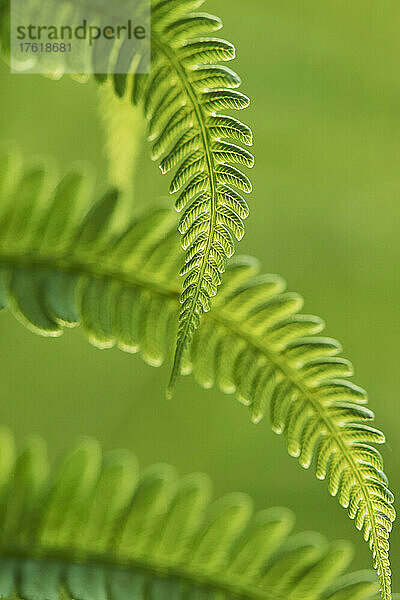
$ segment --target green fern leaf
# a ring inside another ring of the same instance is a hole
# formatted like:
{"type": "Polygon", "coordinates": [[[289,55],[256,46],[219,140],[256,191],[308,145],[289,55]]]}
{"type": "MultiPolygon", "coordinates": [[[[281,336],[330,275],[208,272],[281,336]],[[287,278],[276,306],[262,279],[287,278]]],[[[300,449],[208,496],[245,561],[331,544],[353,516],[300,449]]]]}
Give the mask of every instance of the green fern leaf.
{"type": "MultiPolygon", "coordinates": [[[[249,407],[252,420],[258,423],[269,410],[273,431],[285,435],[289,453],[306,469],[315,463],[317,478],[327,480],[329,492],[337,497],[369,544],[381,583],[382,598],[390,599],[389,535],[395,515],[381,456],[372,444],[384,443],[384,434],[369,425],[374,415],[366,406],[366,392],[351,382],[352,365],[339,356],[341,346],[333,339],[322,337],[323,323],[316,317],[301,314],[302,298],[297,294],[284,292],[284,281],[276,275],[260,275],[257,262],[247,257],[231,262],[227,269],[225,279],[211,310],[206,314],[194,335],[191,352],[185,356],[181,372],[192,372],[201,386],[209,388],[216,384],[225,393],[236,393],[239,400],[249,407]]],[[[76,212],[76,198],[84,179],[72,171],[47,198],[39,190],[49,190],[43,167],[36,166],[33,173],[29,168],[11,190],[4,173],[0,185],[8,190],[0,205],[0,305],[9,307],[15,316],[32,330],[43,335],[60,335],[63,326],[81,323],[90,341],[101,348],[117,346],[126,351],[141,353],[146,362],[155,366],[162,364],[174,339],[179,303],[179,284],[176,273],[180,258],[175,215],[170,211],[161,208],[139,218],[121,235],[109,227],[116,203],[116,192],[111,192],[83,218],[76,212]],[[61,220],[64,224],[62,235],[58,236],[61,220]],[[39,191],[31,186],[34,179],[39,191]],[[29,199],[29,213],[25,210],[29,199]]],[[[199,249],[207,243],[207,237],[201,234],[189,249],[186,276],[189,288],[196,280],[192,272],[199,260],[199,249]]],[[[195,215],[181,225],[183,229],[202,215],[203,203],[196,198],[193,210],[195,215]]],[[[201,300],[206,308],[214,282],[210,279],[201,300]]],[[[223,253],[215,250],[212,256],[215,263],[224,261],[223,253]]],[[[0,165],[10,165],[14,162],[4,156],[0,165]]],[[[234,193],[226,202],[240,202],[234,193]]]]}
{"type": "Polygon", "coordinates": [[[221,28],[220,20],[205,14],[181,15],[184,5],[176,4],[178,14],[174,14],[175,5],[171,5],[171,13],[164,13],[165,3],[161,1],[153,4],[153,44],[155,67],[142,92],[148,109],[147,115],[150,120],[150,136],[154,140],[153,157],[157,158],[167,153],[160,166],[164,174],[179,165],[170,187],[170,193],[181,192],[176,204],[177,210],[184,211],[179,229],[183,236],[183,246],[187,253],[186,264],[181,273],[184,277],[176,354],[169,389],[170,394],[179,371],[183,355],[199,325],[201,314],[210,310],[212,297],[216,295],[226,261],[234,252],[233,236],[239,241],[245,233],[242,220],[248,216],[247,204],[242,197],[228,186],[232,185],[248,193],[251,189],[250,182],[245,178],[246,186],[240,185],[241,173],[227,181],[224,169],[231,169],[232,163],[252,168],[254,161],[252,155],[241,147],[223,140],[229,139],[248,145],[252,144],[252,135],[249,128],[236,119],[215,114],[222,110],[239,110],[248,107],[249,99],[236,90],[241,81],[233,71],[213,63],[230,60],[235,56],[234,47],[226,41],[214,38],[191,39],[193,35],[206,35],[221,28]],[[226,202],[226,196],[236,195],[237,201],[226,202]],[[179,137],[172,149],[171,142],[179,137]],[[171,91],[171,77],[175,85],[171,91]]]}
{"type": "Polygon", "coordinates": [[[176,471],[167,465],[155,465],[139,473],[135,456],[126,451],[113,451],[103,454],[95,440],[84,439],[75,446],[55,473],[50,472],[45,445],[39,437],[29,437],[18,452],[8,430],[1,428],[0,433],[0,473],[1,479],[0,596],[6,600],[21,598],[25,600],[107,598],[114,600],[133,598],[207,598],[235,597],[245,600],[323,600],[372,600],[376,598],[377,584],[369,572],[345,573],[352,558],[352,549],[347,542],[330,543],[316,533],[291,534],[294,517],[287,509],[269,509],[253,514],[250,498],[243,494],[232,494],[210,503],[210,483],[207,476],[195,473],[178,479],[176,471]]]}

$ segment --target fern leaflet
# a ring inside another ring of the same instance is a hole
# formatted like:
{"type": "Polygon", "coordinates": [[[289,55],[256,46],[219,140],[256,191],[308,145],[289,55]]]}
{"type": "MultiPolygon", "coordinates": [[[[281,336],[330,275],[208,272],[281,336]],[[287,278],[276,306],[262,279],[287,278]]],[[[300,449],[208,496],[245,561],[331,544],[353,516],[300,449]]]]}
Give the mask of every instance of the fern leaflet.
{"type": "Polygon", "coordinates": [[[44,441],[36,436],[29,437],[19,452],[15,452],[14,441],[8,430],[0,428],[0,471],[2,485],[0,519],[2,526],[0,544],[0,596],[6,600],[17,597],[24,600],[108,598],[114,600],[128,598],[239,598],[243,600],[340,600],[371,600],[376,598],[377,585],[369,572],[344,574],[352,558],[351,548],[346,542],[327,543],[323,537],[314,533],[290,535],[293,525],[293,515],[285,509],[272,509],[253,514],[250,498],[244,494],[232,494],[210,503],[210,483],[205,475],[193,474],[178,478],[174,469],[166,465],[155,465],[139,473],[135,457],[127,451],[113,451],[103,454],[94,439],[84,439],[68,454],[57,473],[50,473],[44,441]]]}
{"type": "Polygon", "coordinates": [[[186,251],[186,261],[180,273],[184,278],[175,360],[168,390],[170,395],[180,370],[183,355],[200,323],[201,315],[210,309],[212,297],[216,295],[227,260],[234,252],[233,236],[239,241],[244,233],[243,221],[248,215],[248,205],[238,191],[251,192],[251,183],[233,164],[252,167],[254,163],[253,156],[236,143],[252,145],[252,133],[248,127],[233,117],[218,114],[222,110],[239,110],[248,107],[249,99],[237,90],[241,80],[232,70],[214,63],[233,59],[235,55],[234,47],[226,41],[211,37],[200,38],[195,36],[208,35],[222,27],[220,20],[208,14],[186,12],[203,3],[190,1],[184,2],[157,0],[152,8],[152,33],[153,63],[151,75],[145,82],[139,83],[140,89],[138,95],[143,98],[146,116],[149,121],[149,133],[153,143],[153,159],[163,157],[160,166],[163,174],[178,166],[170,186],[170,193],[181,192],[176,201],[176,209],[183,212],[178,228],[183,237],[183,247],[186,251]]]}
{"type": "MultiPolygon", "coordinates": [[[[350,381],[352,365],[338,356],[341,347],[335,340],[319,336],[324,324],[319,318],[301,314],[302,300],[299,295],[284,292],[284,281],[276,275],[260,275],[257,262],[250,258],[242,258],[230,263],[218,297],[195,333],[191,350],[183,365],[184,372],[192,372],[201,386],[210,387],[216,383],[223,392],[236,394],[240,401],[249,406],[251,417],[257,423],[269,409],[274,432],[285,434],[289,453],[308,469],[315,460],[317,478],[328,480],[329,493],[337,496],[369,544],[381,583],[382,598],[390,599],[389,535],[395,515],[381,456],[374,446],[384,442],[384,435],[369,424],[374,414],[366,407],[367,393],[350,381]]],[[[162,208],[140,217],[123,234],[113,234],[109,227],[116,202],[116,192],[111,192],[82,219],[75,211],[77,195],[84,178],[73,172],[66,176],[47,200],[40,192],[47,187],[42,168],[26,169],[16,189],[10,189],[10,158],[4,158],[0,165],[0,186],[7,190],[0,220],[1,305],[9,307],[16,317],[36,332],[46,335],[60,335],[63,326],[81,323],[91,342],[102,348],[118,345],[121,349],[141,353],[148,363],[157,366],[163,362],[168,341],[173,344],[179,300],[179,284],[175,275],[180,253],[173,213],[162,208]]]]}

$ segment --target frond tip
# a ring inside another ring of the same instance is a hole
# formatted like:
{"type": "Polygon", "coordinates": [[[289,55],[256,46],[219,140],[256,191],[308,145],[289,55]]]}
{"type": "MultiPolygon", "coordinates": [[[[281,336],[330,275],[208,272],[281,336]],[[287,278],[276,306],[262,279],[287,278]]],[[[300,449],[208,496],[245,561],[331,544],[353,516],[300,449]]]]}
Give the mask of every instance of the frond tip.
{"type": "Polygon", "coordinates": [[[210,482],[204,474],[191,474],[179,479],[175,470],[167,465],[154,465],[139,473],[136,458],[129,451],[113,451],[103,454],[94,439],[84,439],[72,449],[56,474],[50,473],[44,441],[36,436],[29,437],[19,452],[15,453],[14,441],[8,430],[0,428],[0,471],[2,478],[0,561],[0,597],[6,600],[21,598],[25,600],[110,598],[108,600],[178,598],[239,598],[243,600],[289,599],[294,600],[374,600],[378,586],[369,572],[345,573],[352,558],[352,549],[347,542],[328,543],[321,535],[314,533],[291,534],[294,520],[289,510],[278,508],[253,513],[251,499],[243,494],[232,494],[210,503],[210,482]]]}

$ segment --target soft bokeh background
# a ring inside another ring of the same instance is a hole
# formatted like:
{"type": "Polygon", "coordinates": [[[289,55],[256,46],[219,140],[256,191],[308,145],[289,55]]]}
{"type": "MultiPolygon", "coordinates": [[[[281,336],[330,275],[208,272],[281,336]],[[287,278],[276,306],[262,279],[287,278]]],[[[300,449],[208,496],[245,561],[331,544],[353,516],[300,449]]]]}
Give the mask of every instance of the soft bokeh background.
{"type": "MultiPolygon", "coordinates": [[[[306,311],[321,315],[328,323],[327,333],[339,338],[356,368],[356,381],[369,390],[372,407],[389,440],[384,453],[394,492],[400,488],[399,438],[400,420],[398,391],[400,387],[399,350],[400,328],[399,304],[400,154],[400,11],[396,0],[337,0],[328,3],[317,0],[209,0],[207,9],[225,18],[224,34],[238,46],[237,68],[244,79],[244,90],[252,97],[252,107],[244,117],[255,129],[257,162],[253,175],[255,186],[246,234],[238,252],[258,255],[266,270],[284,275],[290,287],[306,297],[306,311]]],[[[325,487],[287,455],[282,439],[272,433],[267,421],[251,426],[245,407],[216,391],[201,391],[190,378],[181,383],[173,400],[166,402],[163,391],[169,367],[157,370],[145,366],[140,359],[112,350],[102,352],[89,346],[79,331],[67,332],[61,339],[45,340],[32,335],[5,313],[0,318],[1,421],[13,427],[19,439],[29,431],[44,434],[54,454],[69,445],[72,439],[84,433],[98,437],[106,448],[127,447],[134,449],[143,465],[160,460],[175,464],[182,473],[199,469],[212,475],[217,493],[239,490],[251,493],[257,506],[286,505],[297,511],[299,529],[318,529],[331,538],[344,537],[355,541],[356,567],[369,567],[368,551],[337,502],[329,497],[325,487]]],[[[45,153],[55,156],[63,169],[74,159],[92,160],[103,179],[105,170],[101,132],[97,117],[97,92],[95,84],[80,85],[68,79],[56,83],[37,76],[11,76],[3,65],[0,69],[1,108],[0,115],[1,137],[19,142],[26,155],[45,153]]],[[[148,203],[166,193],[167,182],[149,159],[146,146],[141,157],[137,186],[137,202],[148,203]]],[[[395,529],[392,552],[395,587],[400,591],[400,538],[395,529]]]]}

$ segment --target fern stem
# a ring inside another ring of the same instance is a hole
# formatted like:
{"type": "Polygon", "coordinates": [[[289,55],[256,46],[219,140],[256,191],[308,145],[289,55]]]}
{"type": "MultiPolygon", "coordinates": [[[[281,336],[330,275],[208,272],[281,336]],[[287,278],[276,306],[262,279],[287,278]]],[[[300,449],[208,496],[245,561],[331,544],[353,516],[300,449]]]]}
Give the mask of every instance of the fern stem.
{"type": "Polygon", "coordinates": [[[148,575],[168,579],[176,579],[204,590],[216,592],[238,600],[284,600],[284,596],[275,592],[266,594],[265,589],[258,591],[252,587],[232,581],[233,577],[226,578],[200,572],[194,573],[180,565],[171,565],[165,561],[162,565],[159,559],[154,565],[149,560],[131,559],[109,554],[91,554],[85,553],[79,554],[74,550],[39,547],[27,550],[23,548],[9,548],[5,551],[0,550],[0,557],[20,560],[61,561],[68,565],[72,563],[90,565],[102,568],[135,571],[139,571],[148,575]]]}
{"type": "Polygon", "coordinates": [[[98,107],[105,137],[105,150],[108,161],[108,180],[111,185],[116,187],[123,193],[120,202],[118,219],[123,228],[132,216],[135,174],[137,163],[145,132],[145,122],[141,109],[132,105],[129,92],[122,98],[118,97],[113,89],[111,81],[107,81],[99,89],[98,93],[99,103],[98,107]]]}
{"type": "Polygon", "coordinates": [[[179,287],[169,289],[157,281],[153,281],[147,276],[143,278],[136,274],[119,270],[117,265],[111,264],[104,266],[99,263],[95,263],[90,261],[80,260],[69,261],[62,257],[57,258],[52,256],[34,257],[28,254],[2,254],[0,257],[0,266],[7,268],[16,268],[39,269],[46,271],[52,270],[68,274],[85,276],[93,278],[102,278],[109,279],[127,287],[140,287],[166,298],[173,299],[178,302],[179,294],[179,287]]]}

